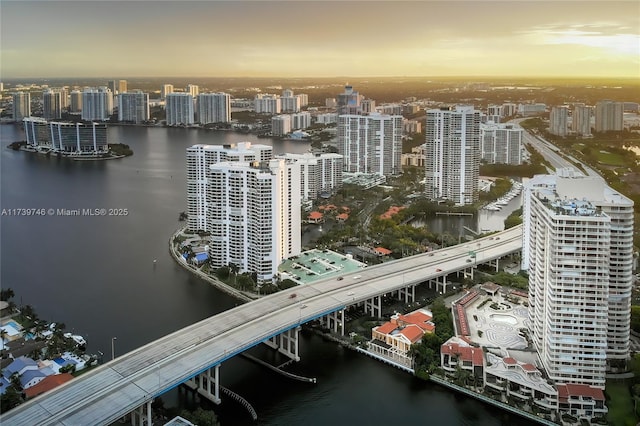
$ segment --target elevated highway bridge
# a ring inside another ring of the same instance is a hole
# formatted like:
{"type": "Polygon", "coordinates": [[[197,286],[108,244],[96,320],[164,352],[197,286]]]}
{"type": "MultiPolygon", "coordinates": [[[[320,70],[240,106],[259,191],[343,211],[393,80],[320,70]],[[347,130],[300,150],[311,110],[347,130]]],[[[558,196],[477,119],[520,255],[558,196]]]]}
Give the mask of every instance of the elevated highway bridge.
{"type": "Polygon", "coordinates": [[[225,361],[263,342],[275,341],[278,336],[285,336],[296,344],[286,350],[293,357],[297,357],[297,331],[301,324],[343,311],[349,305],[364,303],[372,307],[385,294],[406,289],[430,280],[444,279],[448,274],[471,269],[477,264],[486,263],[520,251],[522,247],[522,227],[518,226],[490,236],[428,253],[366,267],[354,272],[286,290],[233,308],[167,335],[100,366],[63,385],[24,403],[1,416],[0,422],[3,426],[48,425],[108,425],[129,414],[137,411],[142,419],[145,409],[149,419],[153,399],[181,384],[205,375],[209,383],[204,385],[208,393],[218,399],[218,368],[225,361]]]}

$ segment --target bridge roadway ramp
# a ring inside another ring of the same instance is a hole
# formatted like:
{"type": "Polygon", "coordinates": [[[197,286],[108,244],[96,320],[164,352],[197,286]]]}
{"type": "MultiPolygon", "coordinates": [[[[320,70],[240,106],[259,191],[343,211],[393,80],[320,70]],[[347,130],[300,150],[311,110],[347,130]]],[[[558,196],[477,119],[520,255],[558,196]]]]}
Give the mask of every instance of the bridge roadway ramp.
{"type": "Polygon", "coordinates": [[[0,416],[2,426],[46,425],[107,425],[112,423],[181,383],[270,338],[304,323],[343,309],[349,305],[470,267],[469,262],[469,251],[476,252],[476,263],[484,263],[522,250],[522,227],[518,226],[491,236],[428,253],[371,266],[345,275],[339,280],[335,277],[290,289],[235,307],[160,338],[111,361],[19,406],[0,416]]]}

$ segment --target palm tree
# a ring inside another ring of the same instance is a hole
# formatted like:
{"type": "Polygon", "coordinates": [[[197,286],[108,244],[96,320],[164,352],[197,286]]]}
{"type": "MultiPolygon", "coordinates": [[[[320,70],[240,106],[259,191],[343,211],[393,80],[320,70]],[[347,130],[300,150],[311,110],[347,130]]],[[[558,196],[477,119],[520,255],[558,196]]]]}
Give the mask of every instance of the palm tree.
{"type": "Polygon", "coordinates": [[[237,274],[239,271],[239,266],[234,263],[229,263],[229,268],[230,272],[234,275],[234,285],[238,284],[237,283],[237,274]]]}

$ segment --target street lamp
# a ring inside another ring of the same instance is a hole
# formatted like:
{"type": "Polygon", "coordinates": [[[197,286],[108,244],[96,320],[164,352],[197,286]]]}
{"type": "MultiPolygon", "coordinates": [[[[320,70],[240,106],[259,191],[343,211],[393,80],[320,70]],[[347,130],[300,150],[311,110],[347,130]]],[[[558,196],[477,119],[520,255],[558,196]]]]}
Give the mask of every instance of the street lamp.
{"type": "Polygon", "coordinates": [[[111,348],[112,360],[116,359],[115,358],[115,340],[117,340],[117,337],[112,337],[111,342],[111,348]]]}

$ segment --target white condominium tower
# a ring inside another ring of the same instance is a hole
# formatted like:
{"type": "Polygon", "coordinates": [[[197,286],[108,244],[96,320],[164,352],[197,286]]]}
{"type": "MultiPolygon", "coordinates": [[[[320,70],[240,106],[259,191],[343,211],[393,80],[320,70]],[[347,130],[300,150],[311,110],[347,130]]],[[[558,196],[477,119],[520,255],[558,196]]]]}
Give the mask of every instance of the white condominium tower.
{"type": "Polygon", "coordinates": [[[231,121],[231,116],[230,95],[226,93],[200,93],[197,98],[197,102],[198,120],[200,124],[219,123],[227,123],[231,121]]]}
{"type": "Polygon", "coordinates": [[[166,124],[169,126],[184,125],[191,125],[195,123],[194,114],[194,104],[193,97],[188,93],[180,92],[182,93],[171,93],[166,95],[166,102],[165,106],[166,112],[166,124]]]}
{"type": "Polygon", "coordinates": [[[267,161],[273,158],[273,150],[271,146],[258,144],[253,145],[249,142],[243,142],[236,145],[208,145],[200,144],[189,147],[186,152],[187,162],[187,187],[188,229],[192,231],[204,231],[207,227],[207,207],[206,198],[207,174],[211,165],[221,162],[236,161],[250,162],[259,161],[267,161]]]}
{"type": "Polygon", "coordinates": [[[301,170],[301,196],[303,201],[308,201],[317,199],[323,193],[333,193],[342,186],[343,157],[335,153],[322,153],[316,154],[309,152],[302,154],[286,153],[275,157],[296,161],[301,170]]]}
{"type": "Polygon", "coordinates": [[[113,112],[113,96],[111,91],[105,87],[98,88],[85,88],[82,94],[82,108],[81,119],[88,121],[104,121],[108,120],[113,112]]]}
{"type": "Polygon", "coordinates": [[[522,162],[522,144],[523,128],[517,125],[512,124],[487,122],[489,123],[480,123],[480,137],[481,159],[490,164],[505,164],[520,165],[522,162]]]}
{"type": "Polygon", "coordinates": [[[607,367],[623,367],[629,355],[630,313],[630,301],[632,285],[633,237],[633,201],[609,187],[600,177],[586,177],[569,169],[559,169],[557,175],[537,175],[527,184],[524,197],[523,268],[529,271],[529,318],[533,340],[543,365],[550,378],[559,383],[574,383],[591,385],[604,388],[607,367]]]}
{"type": "Polygon", "coordinates": [[[568,124],[569,110],[568,106],[554,106],[551,110],[549,124],[550,122],[549,131],[550,133],[562,137],[566,137],[568,133],[568,124]]]}
{"type": "Polygon", "coordinates": [[[623,131],[624,103],[622,102],[616,102],[609,100],[604,100],[597,103],[595,109],[595,132],[618,131],[623,131]]]}
{"type": "Polygon", "coordinates": [[[428,110],[425,129],[426,136],[425,155],[425,175],[426,181],[425,190],[427,198],[434,200],[451,200],[457,205],[472,204],[478,200],[478,186],[480,155],[480,111],[474,110],[473,106],[456,106],[455,109],[445,108],[428,110]]]}
{"type": "Polygon", "coordinates": [[[591,118],[593,115],[593,107],[589,106],[575,104],[572,113],[572,131],[581,136],[591,136],[591,118]]]}
{"type": "Polygon", "coordinates": [[[258,285],[272,283],[277,274],[278,265],[285,259],[299,254],[301,250],[301,230],[300,168],[295,162],[282,159],[273,159],[268,161],[258,162],[224,162],[213,164],[209,170],[206,196],[207,202],[207,231],[212,235],[209,247],[209,258],[212,266],[217,268],[233,264],[238,267],[240,273],[248,272],[256,273],[258,285]]]}
{"type": "Polygon", "coordinates": [[[13,114],[13,118],[15,122],[20,122],[26,117],[31,116],[30,97],[30,92],[17,92],[12,94],[13,105],[12,106],[13,114]]]}
{"type": "Polygon", "coordinates": [[[164,84],[161,88],[161,99],[166,99],[166,96],[174,92],[174,86],[171,84],[164,84]]]}
{"type": "Polygon", "coordinates": [[[369,115],[346,114],[338,116],[338,151],[344,158],[344,171],[351,173],[379,174],[384,176],[395,175],[401,173],[402,136],[402,116],[395,116],[373,113],[369,115]]]}
{"type": "Polygon", "coordinates": [[[53,119],[60,119],[62,116],[62,112],[66,105],[66,98],[67,94],[65,89],[48,89],[43,92],[43,118],[48,120],[53,119]]]}
{"type": "Polygon", "coordinates": [[[126,122],[140,123],[149,120],[150,116],[149,101],[149,95],[140,91],[136,91],[134,92],[129,92],[118,94],[118,120],[126,122]]]}

